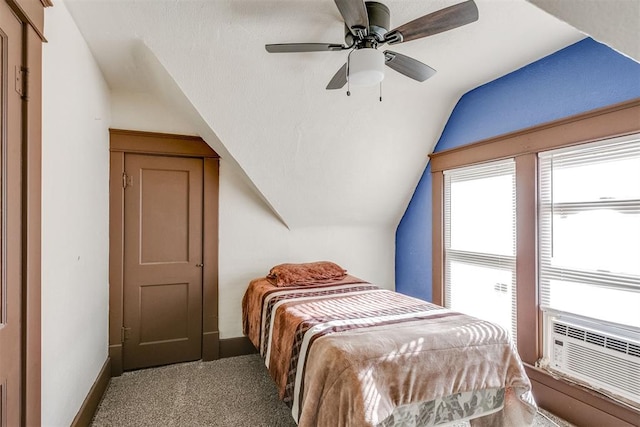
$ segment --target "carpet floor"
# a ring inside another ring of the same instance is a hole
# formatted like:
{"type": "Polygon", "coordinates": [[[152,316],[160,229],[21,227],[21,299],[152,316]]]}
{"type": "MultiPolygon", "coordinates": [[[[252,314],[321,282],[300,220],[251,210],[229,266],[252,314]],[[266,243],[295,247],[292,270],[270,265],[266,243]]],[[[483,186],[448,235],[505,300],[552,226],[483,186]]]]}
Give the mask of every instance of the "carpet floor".
{"type": "MultiPolygon", "coordinates": [[[[211,362],[193,362],[128,372],[112,379],[92,421],[92,427],[143,427],[147,426],[180,427],[219,427],[296,427],[288,407],[278,399],[276,387],[270,378],[261,358],[257,354],[223,359],[211,362]]],[[[536,415],[534,427],[571,427],[571,425],[542,410],[536,415]]]]}

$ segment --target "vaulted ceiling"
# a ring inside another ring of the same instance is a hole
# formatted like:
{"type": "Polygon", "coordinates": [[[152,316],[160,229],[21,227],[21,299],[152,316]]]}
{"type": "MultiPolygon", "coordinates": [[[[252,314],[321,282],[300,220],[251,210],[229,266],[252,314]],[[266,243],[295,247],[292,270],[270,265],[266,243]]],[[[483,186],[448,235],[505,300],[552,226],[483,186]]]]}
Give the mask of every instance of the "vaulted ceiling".
{"type": "MultiPolygon", "coordinates": [[[[437,70],[437,75],[420,84],[388,68],[382,87],[383,102],[378,102],[379,88],[351,88],[351,97],[344,90],[326,91],[325,85],[346,60],[346,52],[270,54],[265,51],[265,43],[310,42],[344,43],[344,24],[333,0],[261,0],[247,1],[215,0],[64,0],[95,57],[111,90],[156,94],[187,111],[206,128],[201,135],[233,166],[239,169],[289,228],[325,225],[397,225],[451,111],[463,93],[550,54],[585,37],[581,32],[524,0],[476,0],[480,17],[478,21],[451,31],[394,46],[393,50],[413,57],[437,70]],[[168,92],[165,85],[174,85],[168,92]]],[[[455,0],[410,1],[384,0],[391,11],[391,27],[459,2],[455,0]]]]}

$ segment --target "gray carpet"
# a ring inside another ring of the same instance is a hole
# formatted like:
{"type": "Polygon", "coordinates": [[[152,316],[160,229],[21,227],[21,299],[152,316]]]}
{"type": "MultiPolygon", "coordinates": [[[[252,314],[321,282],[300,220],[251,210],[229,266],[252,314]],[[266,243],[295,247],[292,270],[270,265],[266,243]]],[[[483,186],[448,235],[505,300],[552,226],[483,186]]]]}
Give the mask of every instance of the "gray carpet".
{"type": "MultiPolygon", "coordinates": [[[[180,427],[184,426],[233,427],[237,426],[290,427],[296,426],[288,409],[278,398],[275,386],[268,374],[261,358],[257,354],[223,359],[211,362],[194,362],[129,372],[112,379],[92,423],[94,427],[116,426],[120,427],[169,426],[180,427]]],[[[539,414],[533,425],[537,427],[571,426],[548,413],[539,414]]]]}

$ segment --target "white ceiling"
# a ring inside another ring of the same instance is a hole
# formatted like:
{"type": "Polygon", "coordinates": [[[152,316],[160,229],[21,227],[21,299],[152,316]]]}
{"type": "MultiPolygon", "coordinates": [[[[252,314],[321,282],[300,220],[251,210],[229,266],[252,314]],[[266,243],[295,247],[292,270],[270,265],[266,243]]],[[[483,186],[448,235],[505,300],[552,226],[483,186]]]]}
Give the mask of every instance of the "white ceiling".
{"type": "MultiPolygon", "coordinates": [[[[113,91],[159,92],[149,73],[163,73],[211,131],[202,136],[233,165],[239,166],[261,195],[290,228],[329,225],[370,225],[395,226],[403,213],[453,107],[463,93],[539,59],[583,38],[584,34],[524,0],[476,0],[480,17],[477,22],[434,36],[397,45],[390,49],[413,57],[438,70],[436,76],[420,84],[389,69],[383,84],[383,103],[378,102],[378,88],[353,88],[349,98],[344,91],[328,91],[323,88],[346,59],[346,52],[267,54],[264,43],[309,42],[343,43],[343,24],[333,0],[264,0],[244,1],[216,0],[64,0],[113,91]]],[[[391,27],[459,2],[455,0],[410,1],[385,0],[391,11],[391,27]]]]}
{"type": "Polygon", "coordinates": [[[612,48],[636,61],[640,61],[640,0],[617,0],[613,1],[601,0],[528,0],[535,5],[587,34],[594,39],[606,44],[612,48]]]}

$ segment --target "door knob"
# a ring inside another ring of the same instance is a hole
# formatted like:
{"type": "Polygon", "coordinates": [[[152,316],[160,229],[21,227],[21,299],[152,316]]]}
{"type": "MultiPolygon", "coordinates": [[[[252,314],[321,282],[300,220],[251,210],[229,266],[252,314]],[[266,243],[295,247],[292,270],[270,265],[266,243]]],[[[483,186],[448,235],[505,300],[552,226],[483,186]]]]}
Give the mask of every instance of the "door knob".
{"type": "Polygon", "coordinates": [[[204,264],[200,263],[201,264],[196,264],[196,267],[200,267],[200,268],[204,266],[204,264]]]}

